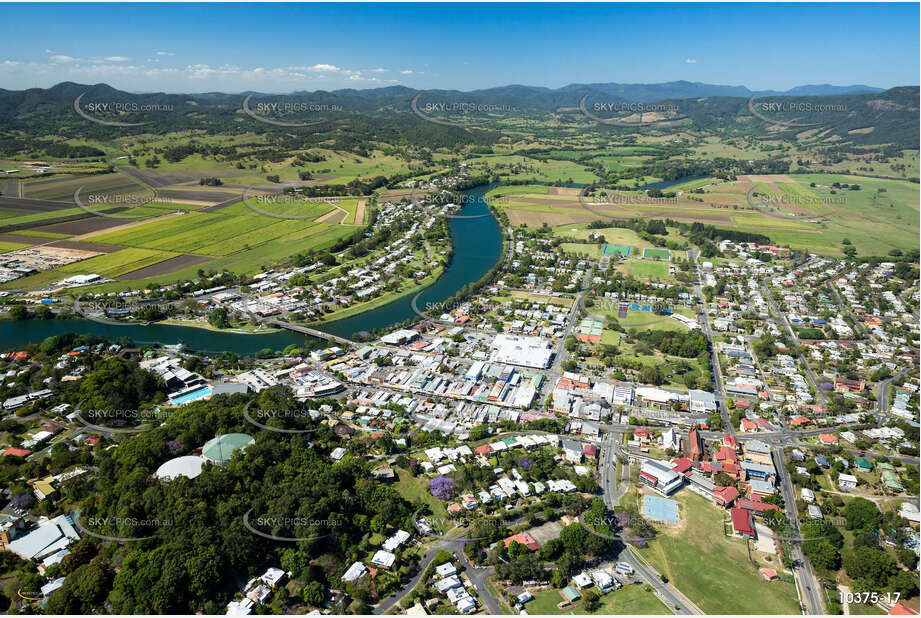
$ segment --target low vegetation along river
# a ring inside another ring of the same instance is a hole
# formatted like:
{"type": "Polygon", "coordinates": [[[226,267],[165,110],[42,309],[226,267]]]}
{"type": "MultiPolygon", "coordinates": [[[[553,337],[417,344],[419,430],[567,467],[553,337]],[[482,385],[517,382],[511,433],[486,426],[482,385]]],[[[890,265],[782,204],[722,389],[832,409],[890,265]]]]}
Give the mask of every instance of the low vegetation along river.
{"type": "MultiPolygon", "coordinates": [[[[231,352],[242,355],[251,355],[263,349],[281,350],[291,344],[303,347],[317,347],[320,341],[291,331],[284,331],[266,334],[244,334],[215,331],[192,327],[153,324],[149,325],[110,325],[83,319],[37,320],[20,321],[0,320],[0,347],[5,348],[40,342],[46,337],[71,332],[79,334],[93,333],[112,339],[128,337],[138,344],[174,345],[182,341],[192,350],[207,353],[231,352]]],[[[450,219],[449,223],[454,249],[453,258],[448,268],[436,282],[424,290],[417,301],[417,306],[423,311],[452,296],[464,286],[479,280],[500,258],[502,251],[502,234],[498,223],[490,213],[483,197],[492,186],[481,186],[466,191],[468,198],[458,215],[489,215],[470,219],[450,219]]],[[[364,313],[316,327],[326,332],[348,337],[362,331],[386,327],[415,316],[411,304],[414,293],[364,313]]]]}

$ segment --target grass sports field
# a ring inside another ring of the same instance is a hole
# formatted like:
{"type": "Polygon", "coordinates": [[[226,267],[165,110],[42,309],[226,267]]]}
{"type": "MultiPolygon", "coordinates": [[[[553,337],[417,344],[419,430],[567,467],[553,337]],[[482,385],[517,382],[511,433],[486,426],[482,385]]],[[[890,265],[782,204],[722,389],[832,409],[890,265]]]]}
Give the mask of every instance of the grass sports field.
{"type": "Polygon", "coordinates": [[[648,280],[669,281],[674,281],[674,277],[669,275],[668,266],[665,262],[659,262],[640,260],[632,260],[613,265],[612,268],[618,272],[630,275],[638,279],[648,280]]]}
{"type": "MultiPolygon", "coordinates": [[[[765,582],[749,559],[745,540],[726,537],[723,531],[725,512],[698,495],[686,490],[677,495],[681,512],[680,525],[676,528],[657,528],[659,534],[640,552],[653,566],[706,613],[741,614],[795,614],[800,610],[793,584],[786,581],[765,582]],[[733,594],[726,591],[744,591],[744,594],[733,594]]],[[[778,567],[776,555],[771,563],[758,565],[778,567]]]]}
{"type": "Polygon", "coordinates": [[[645,248],[643,251],[643,257],[646,259],[669,260],[669,252],[667,249],[651,248],[645,248]]]}

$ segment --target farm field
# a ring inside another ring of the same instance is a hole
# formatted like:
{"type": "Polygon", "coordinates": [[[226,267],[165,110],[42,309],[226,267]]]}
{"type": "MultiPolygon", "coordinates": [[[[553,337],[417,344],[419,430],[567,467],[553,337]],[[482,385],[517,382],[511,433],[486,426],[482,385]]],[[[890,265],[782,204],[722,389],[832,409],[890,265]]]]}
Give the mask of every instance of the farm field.
{"type": "Polygon", "coordinates": [[[21,230],[19,231],[11,231],[9,234],[39,238],[54,239],[64,239],[69,237],[69,235],[49,232],[45,232],[34,230],[21,230]]]}
{"type": "Polygon", "coordinates": [[[0,253],[4,253],[12,251],[30,246],[29,244],[12,242],[4,241],[0,241],[0,253]]]}
{"type": "MultiPolygon", "coordinates": [[[[680,525],[676,528],[659,528],[657,537],[639,552],[662,574],[706,613],[717,614],[795,614],[800,610],[793,584],[788,581],[765,582],[749,559],[745,541],[724,536],[723,523],[726,513],[693,492],[683,491],[676,496],[681,513],[680,525]],[[728,590],[744,590],[745,594],[724,594],[728,590]]],[[[770,566],[777,567],[776,558],[770,566]]]]}
{"type": "Polygon", "coordinates": [[[476,170],[488,170],[494,173],[498,173],[503,179],[518,178],[532,179],[542,182],[565,182],[586,183],[591,182],[597,178],[593,172],[584,165],[571,161],[550,159],[545,161],[518,155],[485,155],[474,158],[467,159],[467,165],[476,170]]]}
{"type": "MultiPolygon", "coordinates": [[[[693,196],[703,201],[681,201],[665,204],[651,203],[593,204],[590,211],[572,198],[568,200],[540,193],[530,186],[511,186],[488,194],[507,198],[497,202],[507,213],[512,225],[539,226],[546,222],[561,236],[588,237],[587,222],[603,219],[602,212],[620,218],[670,218],[686,222],[698,221],[721,228],[743,230],[767,235],[774,243],[830,255],[842,255],[842,240],[849,239],[861,255],[884,255],[894,248],[905,250],[916,249],[919,232],[919,202],[917,185],[904,181],[831,174],[791,174],[748,178],[752,180],[706,184],[704,180],[688,182],[703,187],[704,193],[693,196]],[[760,211],[748,205],[748,190],[757,185],[779,202],[764,200],[770,207],[760,211]],[[838,190],[832,195],[830,185],[835,182],[860,185],[859,191],[838,190]]],[[[617,239],[622,230],[609,232],[607,227],[596,231],[605,235],[606,242],[641,248],[649,245],[635,239],[617,239]]]]}
{"type": "Polygon", "coordinates": [[[84,203],[88,203],[86,196],[93,194],[112,195],[143,195],[152,196],[153,192],[147,187],[139,183],[127,175],[119,173],[88,176],[71,176],[27,182],[22,184],[23,197],[34,199],[41,199],[73,203],[75,190],[81,189],[81,194],[84,203]]]}
{"type": "MultiPolygon", "coordinates": [[[[217,256],[228,255],[258,247],[270,241],[284,238],[295,239],[310,230],[319,231],[325,224],[310,220],[287,220],[264,216],[250,210],[244,204],[237,204],[213,213],[191,213],[95,236],[92,241],[120,245],[217,256]]],[[[310,204],[312,216],[328,212],[333,209],[328,203],[310,204]]]]}
{"type": "Polygon", "coordinates": [[[137,280],[125,280],[80,288],[92,292],[115,292],[131,289],[141,289],[149,285],[158,285],[167,284],[179,279],[196,279],[199,268],[215,272],[226,270],[237,273],[252,273],[261,270],[264,266],[286,260],[296,253],[323,249],[332,245],[340,239],[353,233],[357,228],[353,226],[339,225],[329,225],[320,223],[305,233],[297,232],[277,237],[256,247],[221,256],[209,261],[203,266],[197,261],[192,265],[175,271],[137,280]]]}
{"type": "Polygon", "coordinates": [[[141,268],[146,267],[171,258],[176,257],[177,253],[137,248],[130,248],[112,253],[100,255],[66,265],[59,268],[39,273],[3,284],[0,288],[6,289],[37,288],[45,287],[72,276],[80,274],[97,274],[104,278],[115,278],[141,268]]]}

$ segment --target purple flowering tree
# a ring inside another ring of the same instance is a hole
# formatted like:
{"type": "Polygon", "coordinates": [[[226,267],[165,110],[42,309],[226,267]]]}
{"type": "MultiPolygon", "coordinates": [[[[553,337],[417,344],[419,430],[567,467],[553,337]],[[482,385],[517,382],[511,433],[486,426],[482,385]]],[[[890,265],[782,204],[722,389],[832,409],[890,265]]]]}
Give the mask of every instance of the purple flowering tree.
{"type": "Polygon", "coordinates": [[[534,463],[534,459],[526,457],[523,457],[518,460],[519,467],[526,471],[530,470],[534,463]]]}
{"type": "Polygon", "coordinates": [[[31,494],[26,492],[24,492],[14,496],[11,501],[12,507],[19,509],[26,509],[31,506],[33,502],[33,498],[31,494]]]}
{"type": "Polygon", "coordinates": [[[168,449],[171,455],[178,455],[182,450],[182,445],[179,441],[175,440],[171,440],[167,442],[168,449]]]}
{"type": "Polygon", "coordinates": [[[432,495],[443,500],[448,500],[453,497],[455,486],[455,482],[453,478],[442,476],[434,477],[430,482],[430,490],[432,495]]]}

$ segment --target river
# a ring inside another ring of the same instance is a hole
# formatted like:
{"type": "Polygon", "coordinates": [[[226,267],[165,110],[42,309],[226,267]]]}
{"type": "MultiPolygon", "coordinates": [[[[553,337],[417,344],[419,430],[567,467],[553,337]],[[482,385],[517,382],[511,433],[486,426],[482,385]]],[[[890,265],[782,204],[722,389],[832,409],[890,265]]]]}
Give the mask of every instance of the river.
{"type": "MultiPolygon", "coordinates": [[[[83,319],[33,320],[22,321],[0,320],[0,350],[20,347],[30,343],[37,343],[50,336],[71,332],[79,334],[97,334],[113,340],[127,336],[137,344],[174,345],[183,341],[188,349],[205,353],[218,353],[226,351],[242,355],[252,355],[263,349],[281,350],[291,344],[310,349],[320,347],[321,340],[290,331],[255,335],[214,331],[192,327],[165,325],[110,325],[83,319]]],[[[454,250],[452,261],[444,273],[420,295],[416,305],[422,310],[453,295],[464,286],[478,280],[496,264],[502,253],[502,234],[496,219],[491,215],[483,197],[493,187],[484,185],[464,192],[469,197],[457,215],[489,215],[470,219],[448,219],[454,250]]],[[[415,293],[355,316],[315,327],[331,334],[348,337],[363,331],[386,327],[415,316],[411,304],[415,293]]]]}

